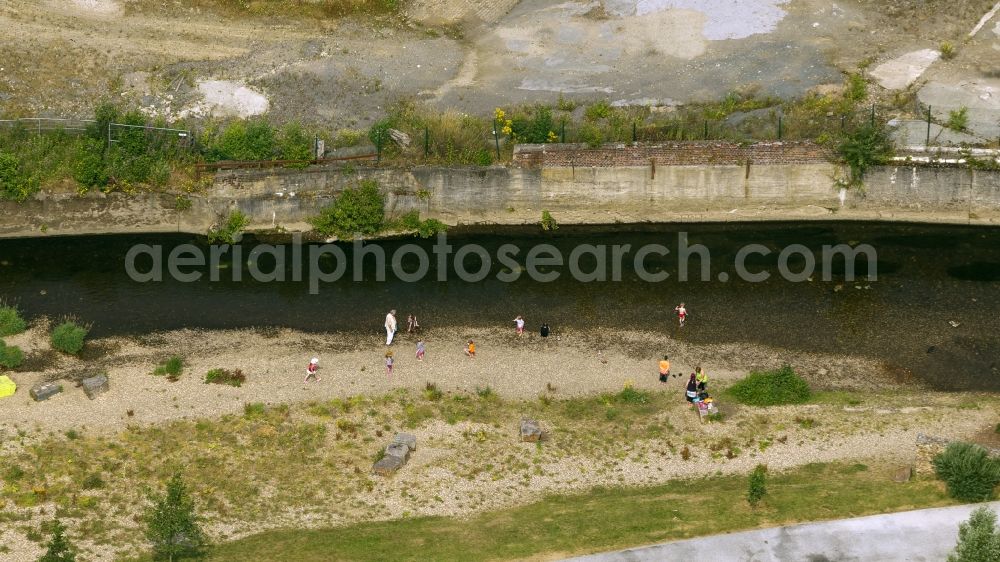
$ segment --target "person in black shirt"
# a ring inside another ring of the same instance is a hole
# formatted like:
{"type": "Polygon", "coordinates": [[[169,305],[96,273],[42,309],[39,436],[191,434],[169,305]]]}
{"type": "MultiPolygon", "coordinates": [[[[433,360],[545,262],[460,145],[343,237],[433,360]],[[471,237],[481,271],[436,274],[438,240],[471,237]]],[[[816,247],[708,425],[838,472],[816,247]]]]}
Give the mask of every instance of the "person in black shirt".
{"type": "Polygon", "coordinates": [[[546,338],[548,337],[550,333],[550,329],[547,323],[543,323],[540,329],[540,333],[541,337],[546,338]]]}

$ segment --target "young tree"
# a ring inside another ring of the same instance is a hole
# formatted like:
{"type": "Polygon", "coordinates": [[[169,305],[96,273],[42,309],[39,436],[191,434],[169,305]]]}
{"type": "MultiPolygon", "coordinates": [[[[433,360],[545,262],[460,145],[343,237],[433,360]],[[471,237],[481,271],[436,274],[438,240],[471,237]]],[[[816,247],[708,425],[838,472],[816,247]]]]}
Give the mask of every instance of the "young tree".
{"type": "Polygon", "coordinates": [[[766,480],[766,473],[767,469],[766,465],[758,464],[751,473],[748,482],[747,500],[751,506],[756,507],[767,493],[766,480]]]}
{"type": "Polygon", "coordinates": [[[71,544],[65,536],[65,527],[57,518],[53,523],[51,540],[47,545],[46,553],[38,559],[38,562],[75,562],[76,556],[71,544]]]}
{"type": "Polygon", "coordinates": [[[961,523],[959,527],[959,539],[954,552],[948,556],[948,562],[994,562],[1000,559],[1000,530],[996,528],[997,514],[987,507],[980,507],[973,511],[968,521],[961,523]]]}
{"type": "Polygon", "coordinates": [[[185,557],[201,557],[207,544],[206,539],[200,527],[193,500],[190,496],[178,472],[168,481],[165,495],[156,495],[152,497],[153,504],[146,513],[147,530],[146,537],[153,544],[154,559],[171,561],[185,557]]]}

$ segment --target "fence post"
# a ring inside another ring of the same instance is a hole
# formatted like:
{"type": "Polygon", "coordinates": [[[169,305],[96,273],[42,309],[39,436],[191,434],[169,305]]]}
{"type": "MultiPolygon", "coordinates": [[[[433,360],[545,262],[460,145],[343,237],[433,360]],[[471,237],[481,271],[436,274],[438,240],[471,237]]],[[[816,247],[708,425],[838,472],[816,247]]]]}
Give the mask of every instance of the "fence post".
{"type": "Polygon", "coordinates": [[[929,146],[930,135],[931,131],[931,106],[928,106],[927,113],[927,126],[925,143],[925,147],[929,146]]]}
{"type": "Polygon", "coordinates": [[[871,110],[870,126],[874,127],[875,123],[875,105],[873,102],[871,110]]]}
{"type": "Polygon", "coordinates": [[[429,128],[425,127],[424,150],[424,154],[425,160],[428,156],[429,152],[429,128]]]}
{"type": "Polygon", "coordinates": [[[637,127],[635,122],[633,122],[632,133],[632,141],[634,144],[637,140],[637,127]]]}
{"type": "Polygon", "coordinates": [[[376,136],[377,142],[377,148],[376,163],[380,163],[381,158],[384,130],[383,128],[379,128],[376,136]]]}
{"type": "Polygon", "coordinates": [[[706,141],[708,138],[708,120],[704,120],[704,132],[703,137],[706,141]]]}
{"type": "Polygon", "coordinates": [[[499,138],[498,123],[496,118],[494,118],[493,129],[493,135],[494,133],[496,152],[498,162],[501,159],[499,143],[499,138]]]}
{"type": "Polygon", "coordinates": [[[782,139],[782,116],[778,115],[777,130],[777,139],[780,140],[782,139]]]}
{"type": "Polygon", "coordinates": [[[560,143],[566,143],[565,136],[566,122],[565,117],[561,122],[561,126],[560,143]]]}
{"type": "Polygon", "coordinates": [[[111,127],[111,123],[109,120],[108,127],[108,150],[110,150],[111,146],[111,127]]]}
{"type": "Polygon", "coordinates": [[[846,127],[846,115],[842,115],[841,118],[840,122],[840,126],[841,132],[845,131],[846,127]]]}

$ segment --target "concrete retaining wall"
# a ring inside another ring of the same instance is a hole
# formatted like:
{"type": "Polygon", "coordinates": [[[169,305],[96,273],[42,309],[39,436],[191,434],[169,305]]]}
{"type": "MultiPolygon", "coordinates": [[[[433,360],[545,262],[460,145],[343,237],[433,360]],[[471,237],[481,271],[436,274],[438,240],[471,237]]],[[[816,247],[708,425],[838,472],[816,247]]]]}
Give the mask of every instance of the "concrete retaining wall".
{"type": "Polygon", "coordinates": [[[709,152],[697,152],[714,163],[657,165],[658,157],[630,156],[645,165],[574,165],[582,157],[563,154],[549,162],[535,155],[516,166],[481,168],[389,168],[328,166],[302,170],[220,171],[208,193],[191,195],[191,209],[178,212],[175,194],[44,194],[23,203],[0,202],[0,237],[127,232],[205,232],[232,209],[239,208],[252,218],[251,229],[281,227],[292,231],[309,229],[307,221],[345,187],[365,178],[377,179],[386,194],[389,215],[397,215],[413,209],[451,224],[487,223],[506,224],[538,223],[542,210],[548,210],[562,223],[668,222],[825,219],[836,220],[895,220],[989,224],[1000,224],[1000,173],[957,168],[879,167],[868,172],[865,193],[849,192],[842,203],[833,179],[843,176],[843,169],[801,146],[782,156],[769,149],[769,163],[757,163],[753,157],[735,164],[738,147],[726,152],[726,164],[709,152]]]}

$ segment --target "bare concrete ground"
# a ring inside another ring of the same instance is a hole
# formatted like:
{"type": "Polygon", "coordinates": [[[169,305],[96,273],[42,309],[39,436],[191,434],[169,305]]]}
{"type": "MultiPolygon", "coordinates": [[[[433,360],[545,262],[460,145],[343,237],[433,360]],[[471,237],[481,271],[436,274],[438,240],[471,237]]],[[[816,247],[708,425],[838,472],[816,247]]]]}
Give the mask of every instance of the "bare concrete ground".
{"type": "MultiPolygon", "coordinates": [[[[39,1],[11,0],[0,6],[0,110],[3,115],[88,116],[96,99],[109,95],[168,118],[188,114],[202,99],[200,80],[232,81],[232,89],[245,86],[269,99],[268,115],[277,120],[298,119],[331,127],[363,128],[383,114],[387,105],[400,98],[420,98],[440,107],[475,112],[532,101],[552,101],[558,94],[581,99],[607,98],[621,103],[660,104],[717,98],[728,90],[755,85],[768,95],[797,96],[819,85],[841,82],[843,70],[856,70],[860,62],[877,64],[919,49],[937,49],[943,40],[957,45],[956,59],[935,61],[920,79],[920,99],[945,109],[951,97],[967,105],[994,86],[998,35],[990,22],[968,43],[962,39],[991,6],[990,0],[965,1],[957,5],[900,0],[886,4],[869,0],[757,0],[737,3],[666,0],[639,3],[634,0],[551,0],[464,3],[456,0],[412,0],[405,15],[371,19],[312,20],[222,16],[185,2],[153,6],[134,0],[39,1]],[[969,89],[970,79],[980,86],[966,103],[952,89],[969,89]]],[[[975,121],[988,120],[1000,94],[969,105],[975,121]]],[[[217,106],[206,113],[233,114],[232,108],[217,106]]]]}

